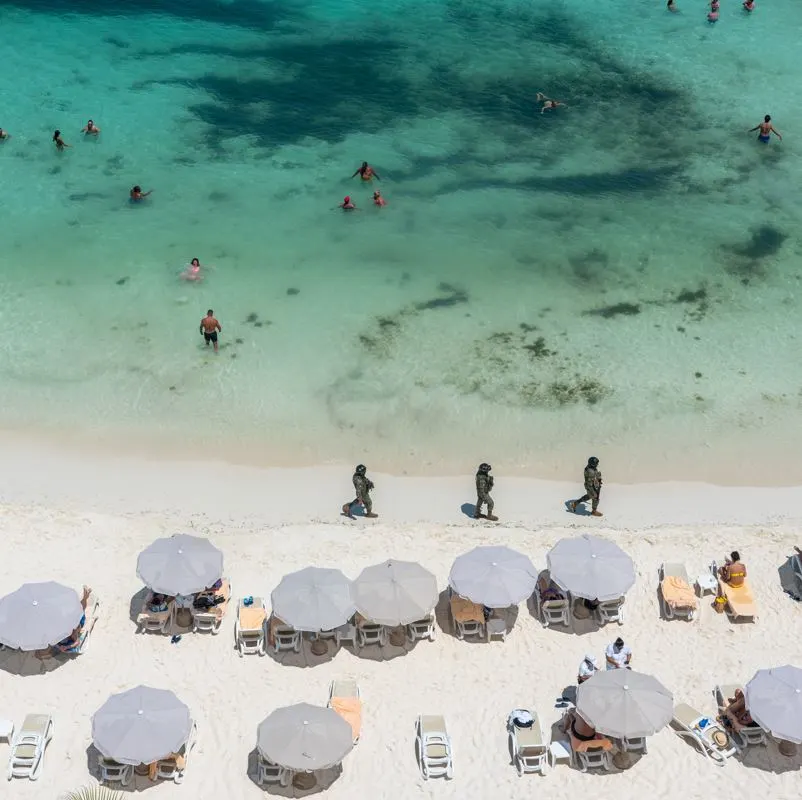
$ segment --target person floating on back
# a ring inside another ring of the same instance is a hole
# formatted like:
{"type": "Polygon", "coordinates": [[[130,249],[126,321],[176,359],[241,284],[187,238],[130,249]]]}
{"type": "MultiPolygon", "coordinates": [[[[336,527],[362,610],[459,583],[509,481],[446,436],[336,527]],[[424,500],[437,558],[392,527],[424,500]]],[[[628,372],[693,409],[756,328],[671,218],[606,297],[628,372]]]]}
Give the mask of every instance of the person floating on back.
{"type": "Polygon", "coordinates": [[[92,119],[89,119],[86,125],[81,132],[86,135],[97,135],[100,133],[100,129],[96,126],[92,119]]]}
{"type": "Polygon", "coordinates": [[[768,145],[771,138],[771,134],[774,133],[781,142],[782,140],[782,136],[773,126],[771,122],[771,116],[767,114],[764,118],[764,121],[748,131],[749,132],[759,131],[758,137],[758,141],[768,145]]]}
{"type": "Polygon", "coordinates": [[[356,494],[355,499],[343,505],[342,510],[342,514],[349,517],[353,516],[352,510],[355,505],[362,505],[365,511],[364,516],[370,518],[376,518],[378,515],[372,511],[372,500],[369,493],[374,489],[374,484],[366,475],[366,465],[360,464],[356,466],[352,479],[356,494]]]}
{"type": "Polygon", "coordinates": [[[588,500],[592,500],[592,508],[591,515],[599,517],[603,515],[598,510],[602,481],[602,475],[598,467],[599,463],[599,459],[595,457],[590,457],[584,470],[584,478],[585,494],[580,498],[569,503],[570,510],[575,513],[578,505],[584,503],[588,500]]]}
{"type": "Polygon", "coordinates": [[[492,469],[491,465],[487,463],[480,464],[475,477],[477,497],[477,500],[473,516],[476,520],[483,517],[490,521],[497,521],[498,517],[493,514],[494,502],[490,494],[494,486],[494,478],[489,474],[492,469]],[[485,503],[487,507],[487,514],[483,515],[480,510],[485,503]]]}
{"type": "Polygon", "coordinates": [[[199,329],[205,340],[207,348],[212,343],[216,354],[219,352],[218,337],[218,332],[223,332],[219,322],[214,316],[213,310],[209,309],[206,316],[201,320],[199,329]]]}
{"type": "Polygon", "coordinates": [[[61,136],[60,130],[55,130],[52,139],[56,146],[58,151],[62,151],[66,148],[71,146],[65,143],[61,136]]]}
{"type": "Polygon", "coordinates": [[[142,192],[141,186],[135,184],[130,191],[130,200],[133,202],[139,202],[151,195],[153,190],[146,192],[142,192]]]}
{"type": "Polygon", "coordinates": [[[356,170],[351,177],[352,178],[360,175],[362,181],[371,181],[374,177],[379,181],[380,177],[366,161],[363,161],[361,167],[356,170]]]}

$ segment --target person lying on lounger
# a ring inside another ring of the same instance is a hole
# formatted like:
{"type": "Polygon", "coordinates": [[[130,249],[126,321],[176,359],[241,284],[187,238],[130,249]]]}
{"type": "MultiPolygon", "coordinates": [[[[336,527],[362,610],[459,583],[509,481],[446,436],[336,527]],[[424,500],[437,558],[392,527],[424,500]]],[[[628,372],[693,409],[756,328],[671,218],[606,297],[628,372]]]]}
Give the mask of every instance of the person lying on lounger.
{"type": "Polygon", "coordinates": [[[561,600],[565,598],[564,593],[560,589],[553,581],[545,579],[545,577],[538,578],[538,587],[540,598],[542,602],[561,600]]]}
{"type": "Polygon", "coordinates": [[[745,565],[741,560],[738,551],[733,551],[728,559],[725,560],[725,564],[719,569],[719,576],[724,582],[733,587],[739,587],[743,585],[747,575],[747,571],[745,565]]]}
{"type": "Polygon", "coordinates": [[[726,708],[722,712],[721,716],[722,722],[731,727],[733,731],[738,732],[746,727],[759,727],[754,721],[746,707],[744,694],[742,690],[737,689],[733,698],[729,698],[729,702],[726,708]]]}

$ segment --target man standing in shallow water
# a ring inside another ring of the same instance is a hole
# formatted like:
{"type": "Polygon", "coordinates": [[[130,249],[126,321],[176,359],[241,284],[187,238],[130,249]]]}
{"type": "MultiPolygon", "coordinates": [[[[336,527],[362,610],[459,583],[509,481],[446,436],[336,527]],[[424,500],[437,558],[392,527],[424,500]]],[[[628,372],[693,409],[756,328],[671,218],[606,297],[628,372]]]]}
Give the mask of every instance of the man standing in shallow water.
{"type": "Polygon", "coordinates": [[[768,144],[773,132],[781,142],[782,140],[782,136],[772,125],[770,115],[765,115],[763,122],[748,131],[750,132],[759,131],[758,140],[764,144],[768,144]]]}
{"type": "Polygon", "coordinates": [[[218,332],[223,331],[219,322],[215,317],[213,310],[209,309],[206,316],[201,320],[199,329],[201,336],[203,334],[207,348],[211,342],[213,345],[215,353],[219,353],[218,336],[218,332]]]}

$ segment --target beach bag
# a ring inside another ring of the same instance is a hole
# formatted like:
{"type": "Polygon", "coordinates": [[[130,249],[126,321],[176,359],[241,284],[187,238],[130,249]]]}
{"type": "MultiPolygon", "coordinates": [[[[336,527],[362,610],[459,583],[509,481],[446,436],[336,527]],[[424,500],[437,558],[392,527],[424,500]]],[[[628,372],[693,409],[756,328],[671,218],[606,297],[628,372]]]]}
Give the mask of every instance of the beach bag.
{"type": "Polygon", "coordinates": [[[720,595],[715,598],[714,603],[714,610],[720,614],[724,613],[727,602],[726,597],[720,595]]]}

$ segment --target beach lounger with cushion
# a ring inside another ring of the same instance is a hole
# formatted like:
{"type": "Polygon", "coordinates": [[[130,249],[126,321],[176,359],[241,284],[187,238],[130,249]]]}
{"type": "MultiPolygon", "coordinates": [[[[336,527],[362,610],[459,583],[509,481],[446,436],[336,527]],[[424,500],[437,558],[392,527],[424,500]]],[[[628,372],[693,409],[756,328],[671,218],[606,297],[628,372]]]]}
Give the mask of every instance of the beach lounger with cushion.
{"type": "Polygon", "coordinates": [[[107,783],[119,783],[123,786],[127,786],[133,776],[133,766],[120,763],[111,759],[100,755],[98,758],[98,763],[100,774],[100,781],[107,783]]]}
{"type": "Polygon", "coordinates": [[[468,636],[486,637],[484,611],[482,606],[460,596],[455,593],[450,593],[449,608],[457,638],[462,639],[468,636]]]}
{"type": "Polygon", "coordinates": [[[674,709],[673,723],[679,736],[689,739],[697,745],[703,754],[720,766],[724,766],[727,759],[736,753],[736,749],[731,740],[721,725],[714,719],[700,713],[692,707],[686,704],[679,704],[674,709]]]}
{"type": "Polygon", "coordinates": [[[420,715],[416,722],[416,739],[415,744],[416,754],[424,780],[434,777],[444,777],[451,780],[453,774],[452,746],[450,738],[447,731],[444,716],[420,715]]]}
{"type": "Polygon", "coordinates": [[[260,785],[278,785],[285,788],[289,786],[292,781],[293,775],[292,771],[271,762],[260,755],[258,763],[258,775],[257,780],[260,785]]]}
{"type": "Polygon", "coordinates": [[[293,651],[299,654],[302,644],[302,634],[275,617],[271,617],[269,623],[272,642],[274,650],[277,653],[284,651],[293,651]]]}
{"type": "Polygon", "coordinates": [[[223,602],[207,610],[192,609],[193,627],[193,632],[210,632],[214,635],[218,634],[219,632],[231,598],[231,587],[230,582],[227,578],[223,578],[221,587],[215,594],[216,598],[223,597],[223,602]]]}
{"type": "Polygon", "coordinates": [[[348,622],[334,629],[336,647],[341,647],[343,643],[350,642],[355,648],[357,645],[357,630],[355,624],[348,622]]]}
{"type": "Polygon", "coordinates": [[[538,772],[542,775],[545,775],[548,762],[549,746],[544,740],[539,717],[535,711],[527,710],[533,720],[533,724],[527,728],[515,724],[515,717],[521,711],[516,709],[508,716],[507,725],[510,752],[519,777],[525,774],[538,772]]]}
{"type": "Polygon", "coordinates": [[[719,594],[727,599],[726,609],[731,620],[746,619],[757,620],[757,610],[749,584],[748,579],[744,579],[744,583],[740,586],[736,587],[731,586],[722,580],[719,580],[719,594]]]}
{"type": "Polygon", "coordinates": [[[663,617],[668,620],[682,618],[690,621],[694,619],[698,606],[698,601],[684,564],[678,563],[663,563],[659,570],[660,592],[660,600],[663,617]]]}
{"type": "Polygon", "coordinates": [[[427,639],[435,642],[436,634],[434,615],[430,614],[428,617],[411,623],[406,626],[407,637],[409,642],[413,643],[418,640],[427,639]]]}
{"type": "Polygon", "coordinates": [[[237,603],[237,618],[235,622],[235,645],[241,657],[247,654],[257,654],[261,656],[265,656],[265,628],[267,617],[263,599],[259,597],[252,597],[252,603],[246,606],[241,599],[237,603]]]}
{"type": "Polygon", "coordinates": [[[623,626],[624,618],[624,608],[625,598],[622,597],[615,600],[607,601],[599,603],[595,612],[597,620],[599,625],[615,622],[623,626]]]}
{"type": "Polygon", "coordinates": [[[150,610],[150,606],[152,594],[149,594],[143,603],[141,611],[138,615],[136,620],[137,628],[137,633],[158,633],[163,634],[167,633],[169,627],[173,624],[175,611],[175,602],[171,600],[168,604],[166,611],[155,612],[150,610]]]}
{"type": "Polygon", "coordinates": [[[353,740],[355,745],[359,740],[361,732],[362,708],[361,696],[358,684],[355,680],[343,680],[331,681],[327,706],[333,709],[351,725],[353,733],[353,740]]]}
{"type": "Polygon", "coordinates": [[[374,644],[384,647],[387,643],[388,634],[385,626],[370,622],[365,622],[357,626],[357,642],[359,647],[368,646],[374,644]]]}
{"type": "Polygon", "coordinates": [[[37,780],[40,776],[43,766],[45,751],[53,735],[53,721],[51,715],[31,714],[26,717],[20,730],[15,733],[11,745],[11,751],[8,762],[7,777],[10,781],[14,777],[26,777],[32,780],[37,780]]]}
{"type": "Polygon", "coordinates": [[[549,627],[553,625],[558,625],[571,628],[571,599],[569,594],[561,599],[543,600],[541,595],[540,584],[536,585],[533,598],[535,603],[536,615],[544,627],[549,627]]]}
{"type": "MultiPolygon", "coordinates": [[[[756,745],[767,745],[767,739],[766,732],[757,725],[753,726],[751,725],[743,728],[739,732],[733,731],[729,731],[735,744],[743,748],[756,745]]],[[[713,692],[720,714],[727,708],[731,699],[735,697],[737,690],[744,692],[744,686],[737,684],[720,684],[715,687],[713,692]]]]}
{"type": "Polygon", "coordinates": [[[612,767],[612,758],[613,744],[610,739],[599,734],[593,740],[586,740],[578,739],[570,728],[567,732],[570,743],[573,764],[582,772],[586,772],[590,769],[600,769],[608,772],[612,767]]]}
{"type": "Polygon", "coordinates": [[[189,756],[196,744],[197,740],[197,724],[193,722],[192,728],[188,739],[184,746],[169,758],[158,761],[156,767],[156,777],[159,779],[172,780],[177,784],[183,783],[184,774],[189,756]]]}

